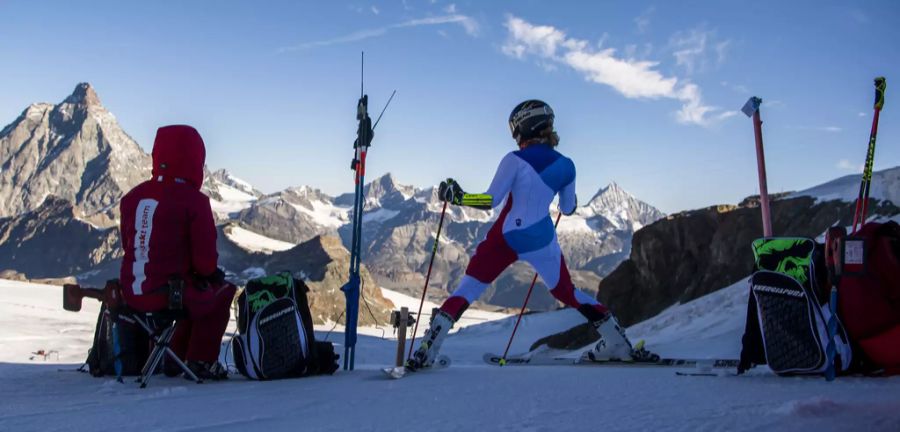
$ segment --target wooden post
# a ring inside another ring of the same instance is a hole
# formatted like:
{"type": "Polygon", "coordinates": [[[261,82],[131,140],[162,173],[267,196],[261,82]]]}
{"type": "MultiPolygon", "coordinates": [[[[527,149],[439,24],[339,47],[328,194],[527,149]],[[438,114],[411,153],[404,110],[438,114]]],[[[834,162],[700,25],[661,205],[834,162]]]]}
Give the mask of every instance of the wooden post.
{"type": "Polygon", "coordinates": [[[398,345],[396,359],[396,366],[400,367],[404,365],[405,361],[404,354],[405,356],[406,331],[409,315],[409,309],[406,307],[401,307],[398,329],[398,345]]]}

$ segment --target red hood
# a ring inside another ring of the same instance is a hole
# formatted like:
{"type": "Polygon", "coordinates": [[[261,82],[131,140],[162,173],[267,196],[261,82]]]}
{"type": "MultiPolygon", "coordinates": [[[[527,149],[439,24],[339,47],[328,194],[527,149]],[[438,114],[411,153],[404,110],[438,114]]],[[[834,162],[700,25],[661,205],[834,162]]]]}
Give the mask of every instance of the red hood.
{"type": "Polygon", "coordinates": [[[152,174],[154,178],[163,177],[180,178],[189,182],[197,188],[201,187],[203,179],[203,169],[205,162],[205,148],[204,143],[200,135],[193,127],[184,125],[171,125],[158,128],[152,152],[153,166],[152,174]]]}

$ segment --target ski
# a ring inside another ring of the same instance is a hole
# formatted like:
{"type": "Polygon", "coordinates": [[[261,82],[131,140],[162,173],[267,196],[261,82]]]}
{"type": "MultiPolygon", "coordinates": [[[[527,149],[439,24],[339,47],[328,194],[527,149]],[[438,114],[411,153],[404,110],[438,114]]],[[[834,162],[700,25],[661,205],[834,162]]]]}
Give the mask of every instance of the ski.
{"type": "Polygon", "coordinates": [[[430,370],[444,369],[449,367],[451,365],[451,361],[449,357],[443,355],[438,357],[434,364],[431,367],[417,370],[411,370],[403,366],[389,367],[380,369],[390,378],[395,379],[400,379],[406,376],[410,373],[413,373],[430,370]]]}
{"type": "Polygon", "coordinates": [[[502,357],[496,354],[488,353],[483,356],[484,361],[489,364],[499,366],[509,366],[542,365],[548,366],[557,365],[602,366],[641,367],[690,367],[724,369],[737,367],[739,360],[735,359],[694,359],[672,358],[663,358],[657,361],[645,361],[591,360],[586,357],[573,357],[559,356],[551,357],[539,356],[529,357],[521,355],[507,357],[504,363],[502,357]]]}
{"type": "Polygon", "coordinates": [[[719,376],[718,374],[710,372],[687,372],[677,371],[675,372],[676,376],[695,376],[693,377],[702,376],[715,377],[719,376]]]}

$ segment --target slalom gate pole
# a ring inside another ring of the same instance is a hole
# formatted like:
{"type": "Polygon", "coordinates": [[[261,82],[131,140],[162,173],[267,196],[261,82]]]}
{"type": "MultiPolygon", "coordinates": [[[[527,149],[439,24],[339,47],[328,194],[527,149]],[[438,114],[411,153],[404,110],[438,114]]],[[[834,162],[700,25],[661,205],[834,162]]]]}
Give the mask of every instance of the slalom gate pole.
{"type": "MultiPolygon", "coordinates": [[[[499,365],[502,366],[506,364],[506,358],[523,315],[538,277],[538,273],[536,272],[527,293],[522,307],[516,321],[515,325],[500,361],[499,365]]],[[[555,229],[560,221],[562,215],[561,211],[557,216],[554,226],[555,229]]]]}
{"type": "Polygon", "coordinates": [[[745,114],[753,120],[757,159],[760,196],[760,202],[764,236],[770,238],[773,234],[771,219],[770,205],[767,187],[766,167],[762,135],[762,123],[760,113],[760,107],[762,99],[754,96],[750,98],[742,109],[745,114]]]}
{"type": "Polygon", "coordinates": [[[860,227],[865,223],[874,161],[874,156],[879,117],[880,112],[884,104],[884,95],[886,88],[886,79],[883,77],[878,77],[874,79],[875,91],[875,99],[873,120],[870,135],[863,175],[857,200],[852,230],[851,235],[857,233],[857,223],[860,227]]]}
{"type": "Polygon", "coordinates": [[[415,317],[415,323],[409,348],[407,359],[411,359],[412,354],[414,347],[418,325],[421,318],[421,314],[427,291],[432,271],[433,264],[436,254],[444,220],[448,204],[448,202],[444,200],[438,227],[436,234],[428,269],[426,274],[425,283],[423,288],[422,295],[416,316],[415,317]]]}

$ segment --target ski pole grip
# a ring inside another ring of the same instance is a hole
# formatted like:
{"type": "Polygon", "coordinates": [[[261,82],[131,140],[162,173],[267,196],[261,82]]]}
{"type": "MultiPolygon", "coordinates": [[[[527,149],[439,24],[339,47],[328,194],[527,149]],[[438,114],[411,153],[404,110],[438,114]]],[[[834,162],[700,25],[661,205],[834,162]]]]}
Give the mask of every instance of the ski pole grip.
{"type": "Polygon", "coordinates": [[[877,110],[882,110],[884,103],[884,95],[886,88],[886,77],[878,77],[874,79],[874,83],[876,90],[874,108],[877,110]]]}

